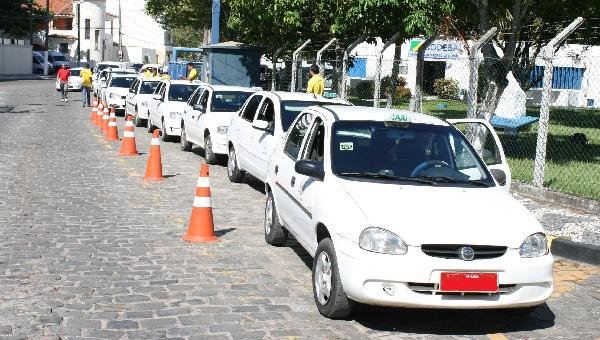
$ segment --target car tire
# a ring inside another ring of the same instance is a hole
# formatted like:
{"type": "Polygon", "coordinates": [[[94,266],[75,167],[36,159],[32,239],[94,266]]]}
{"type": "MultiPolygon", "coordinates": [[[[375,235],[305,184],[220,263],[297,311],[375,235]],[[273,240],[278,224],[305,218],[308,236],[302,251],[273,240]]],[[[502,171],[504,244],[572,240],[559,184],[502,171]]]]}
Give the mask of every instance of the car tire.
{"type": "Polygon", "coordinates": [[[146,121],[146,129],[148,133],[152,133],[154,131],[155,127],[152,123],[150,117],[148,117],[148,119],[146,121]]]}
{"type": "Polygon", "coordinates": [[[143,125],[143,121],[139,116],[137,110],[137,106],[135,109],[134,121],[134,125],[137,127],[142,127],[143,125]]]}
{"type": "Polygon", "coordinates": [[[164,122],[164,118],[161,122],[161,137],[162,141],[166,142],[170,142],[172,140],[172,136],[168,135],[166,132],[166,128],[164,122]]]}
{"type": "Polygon", "coordinates": [[[269,245],[276,246],[280,246],[284,245],[288,238],[288,232],[279,221],[275,203],[273,195],[270,190],[267,194],[267,198],[265,206],[265,213],[264,224],[265,240],[269,245]]]}
{"type": "Polygon", "coordinates": [[[227,163],[228,177],[231,182],[238,183],[242,182],[245,174],[244,171],[240,170],[237,163],[237,158],[235,149],[232,145],[229,150],[227,163]]]}
{"type": "Polygon", "coordinates": [[[191,151],[193,144],[187,140],[186,132],[185,130],[185,126],[183,125],[181,129],[180,142],[180,147],[181,151],[187,152],[191,151]]]}
{"type": "Polygon", "coordinates": [[[205,137],[204,142],[204,148],[205,156],[204,156],[206,164],[212,165],[217,163],[217,158],[212,149],[212,141],[211,139],[210,134],[205,137]]]}
{"type": "Polygon", "coordinates": [[[325,238],[319,242],[313,261],[312,272],[314,300],[320,313],[327,318],[336,319],[342,319],[348,317],[353,311],[355,302],[348,298],[343,288],[339,273],[337,259],[333,243],[330,238],[325,238]]]}

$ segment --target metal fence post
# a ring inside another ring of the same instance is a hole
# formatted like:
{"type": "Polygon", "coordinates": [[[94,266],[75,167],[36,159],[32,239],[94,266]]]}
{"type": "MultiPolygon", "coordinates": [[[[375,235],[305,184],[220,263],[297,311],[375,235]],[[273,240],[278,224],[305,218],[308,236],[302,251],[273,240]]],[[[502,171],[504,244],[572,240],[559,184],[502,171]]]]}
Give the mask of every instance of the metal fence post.
{"type": "Polygon", "coordinates": [[[401,33],[397,32],[396,34],[386,41],[382,49],[378,52],[377,57],[376,72],[374,84],[374,98],[373,107],[378,108],[379,106],[381,90],[381,77],[382,57],[385,50],[399,38],[401,33]]]}
{"type": "Polygon", "coordinates": [[[478,79],[479,63],[479,51],[483,45],[493,38],[497,31],[497,27],[492,27],[479,39],[474,43],[470,49],[469,58],[469,70],[470,74],[469,81],[469,88],[467,96],[467,118],[477,118],[478,79]]]}
{"type": "Polygon", "coordinates": [[[293,52],[292,70],[292,74],[290,88],[290,92],[295,92],[298,80],[297,74],[298,72],[298,56],[301,51],[311,42],[311,39],[308,39],[299,47],[293,52]]]}
{"type": "Polygon", "coordinates": [[[560,44],[575,30],[582,24],[583,18],[579,17],[564,29],[547,44],[544,48],[544,67],[542,97],[540,107],[540,115],[536,147],[536,152],[533,176],[533,185],[537,187],[542,187],[544,178],[549,119],[550,100],[553,76],[553,58],[556,47],[560,44]]]}
{"type": "Polygon", "coordinates": [[[272,76],[271,87],[271,91],[275,91],[277,71],[276,69],[278,56],[281,51],[282,51],[284,47],[280,47],[282,48],[277,49],[272,58],[273,58],[272,63],[272,76]]]}
{"type": "Polygon", "coordinates": [[[415,92],[410,101],[409,106],[409,110],[413,112],[422,112],[422,94],[424,61],[425,53],[428,47],[438,38],[438,34],[434,34],[423,41],[423,42],[419,47],[417,53],[416,77],[415,86],[415,92]]]}
{"type": "Polygon", "coordinates": [[[317,53],[317,66],[319,67],[320,71],[323,76],[325,75],[325,70],[324,65],[322,62],[322,55],[328,47],[338,40],[336,38],[332,38],[329,42],[324,45],[317,53]]]}
{"type": "Polygon", "coordinates": [[[359,44],[363,42],[366,38],[365,36],[361,36],[355,40],[345,51],[343,56],[342,69],[342,78],[340,91],[341,99],[346,100],[348,92],[347,89],[348,77],[347,73],[348,65],[348,61],[350,54],[355,47],[359,44]]]}

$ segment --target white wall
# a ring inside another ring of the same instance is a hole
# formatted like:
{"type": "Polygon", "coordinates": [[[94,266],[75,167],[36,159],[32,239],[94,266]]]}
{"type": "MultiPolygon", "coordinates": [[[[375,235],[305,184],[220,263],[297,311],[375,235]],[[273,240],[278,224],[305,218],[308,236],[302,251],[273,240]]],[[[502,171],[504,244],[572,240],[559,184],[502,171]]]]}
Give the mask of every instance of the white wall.
{"type": "Polygon", "coordinates": [[[19,74],[32,74],[32,47],[28,45],[14,45],[0,44],[0,75],[19,74]]]}

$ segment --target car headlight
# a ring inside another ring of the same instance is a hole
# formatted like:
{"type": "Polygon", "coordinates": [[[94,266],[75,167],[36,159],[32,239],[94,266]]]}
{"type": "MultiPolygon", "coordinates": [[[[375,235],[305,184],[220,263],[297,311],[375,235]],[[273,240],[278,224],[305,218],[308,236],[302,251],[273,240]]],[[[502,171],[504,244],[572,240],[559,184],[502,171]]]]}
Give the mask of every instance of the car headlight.
{"type": "Polygon", "coordinates": [[[177,112],[171,112],[170,111],[169,116],[172,119],[176,119],[181,117],[181,113],[177,112]]]}
{"type": "Polygon", "coordinates": [[[223,134],[227,134],[228,128],[228,126],[218,126],[216,130],[218,132],[216,133],[223,134]]]}
{"type": "Polygon", "coordinates": [[[537,257],[542,256],[548,254],[548,244],[547,237],[542,233],[535,233],[526,238],[520,247],[519,252],[521,257],[528,258],[537,257]]]}
{"type": "Polygon", "coordinates": [[[407,253],[407,245],[399,236],[385,229],[371,227],[362,231],[359,238],[359,245],[362,249],[373,252],[394,255],[402,255],[407,253]]]}

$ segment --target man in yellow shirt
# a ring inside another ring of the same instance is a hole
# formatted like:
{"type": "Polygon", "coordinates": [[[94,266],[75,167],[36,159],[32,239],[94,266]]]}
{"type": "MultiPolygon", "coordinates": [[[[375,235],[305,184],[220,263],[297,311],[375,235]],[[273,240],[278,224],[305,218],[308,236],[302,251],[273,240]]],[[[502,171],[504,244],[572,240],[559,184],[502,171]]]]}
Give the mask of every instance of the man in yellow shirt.
{"type": "Polygon", "coordinates": [[[90,106],[90,93],[92,86],[92,71],[89,69],[89,65],[90,64],[86,63],[80,72],[80,76],[82,79],[82,91],[83,103],[83,107],[90,106]]]}
{"type": "Polygon", "coordinates": [[[150,67],[148,68],[147,68],[143,74],[144,78],[151,78],[152,76],[152,71],[150,67]]]}
{"type": "Polygon", "coordinates": [[[187,64],[188,75],[189,76],[185,77],[181,75],[180,77],[181,79],[193,81],[197,79],[198,77],[198,75],[193,63],[192,64],[191,62],[187,64]]]}
{"type": "Polygon", "coordinates": [[[320,71],[318,65],[312,65],[310,68],[309,73],[311,77],[308,82],[307,89],[307,93],[313,93],[316,95],[320,95],[322,96],[324,92],[325,84],[324,78],[320,75],[320,71]]]}

